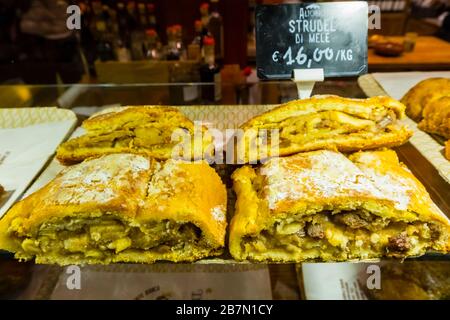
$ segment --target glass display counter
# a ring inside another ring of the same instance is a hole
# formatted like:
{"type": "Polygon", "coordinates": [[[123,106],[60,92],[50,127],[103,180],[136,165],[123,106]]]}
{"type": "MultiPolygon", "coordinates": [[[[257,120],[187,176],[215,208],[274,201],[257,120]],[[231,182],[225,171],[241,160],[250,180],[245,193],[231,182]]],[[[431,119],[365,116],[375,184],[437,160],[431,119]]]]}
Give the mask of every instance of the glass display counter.
{"type": "MultiPolygon", "coordinates": [[[[151,265],[125,264],[62,267],[15,261],[11,253],[1,251],[0,256],[0,297],[10,299],[220,299],[355,299],[424,298],[441,299],[450,297],[450,261],[448,255],[429,254],[416,259],[408,259],[404,262],[386,259],[360,262],[332,263],[272,264],[239,263],[229,259],[206,260],[190,264],[158,263],[151,265]],[[381,276],[382,290],[378,284],[377,275],[381,276]]],[[[91,84],[48,86],[34,86],[20,85],[0,86],[0,109],[53,106],[74,111],[77,120],[67,131],[64,140],[89,116],[106,108],[133,105],[163,105],[182,106],[183,111],[205,105],[216,115],[232,112],[236,114],[235,123],[240,121],[238,114],[263,105],[283,103],[297,98],[297,90],[294,82],[258,82],[256,83],[220,83],[220,96],[211,101],[211,92],[219,89],[213,84],[189,83],[117,85],[111,84],[91,84]]],[[[450,217],[450,186],[423,152],[409,142],[395,149],[400,159],[423,184],[436,204],[446,215],[450,217]]],[[[316,84],[313,94],[331,94],[354,98],[365,98],[366,94],[355,79],[335,79],[316,84]]],[[[29,183],[21,195],[27,194],[42,177],[52,164],[51,156],[29,183]]],[[[190,114],[199,115],[203,109],[199,110],[190,114]]]]}

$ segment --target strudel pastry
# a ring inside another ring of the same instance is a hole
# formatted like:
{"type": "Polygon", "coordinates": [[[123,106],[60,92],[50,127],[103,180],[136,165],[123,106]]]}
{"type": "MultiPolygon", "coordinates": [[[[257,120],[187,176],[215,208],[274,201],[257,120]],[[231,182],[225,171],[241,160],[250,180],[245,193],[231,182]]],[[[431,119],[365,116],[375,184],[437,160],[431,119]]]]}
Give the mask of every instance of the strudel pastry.
{"type": "Polygon", "coordinates": [[[204,158],[204,152],[208,152],[211,139],[208,138],[204,127],[199,126],[199,133],[195,133],[194,123],[175,108],[156,106],[138,106],[134,107],[125,107],[95,115],[83,122],[82,127],[87,131],[84,135],[70,140],[62,144],[57,151],[57,159],[64,164],[72,164],[80,162],[87,158],[112,153],[133,153],[147,155],[160,160],[170,159],[176,157],[188,160],[204,158]],[[191,139],[189,148],[181,148],[174,153],[174,147],[180,144],[183,137],[178,133],[172,136],[176,130],[181,133],[185,132],[191,139]]]}
{"type": "Polygon", "coordinates": [[[281,158],[273,158],[257,169],[245,165],[233,173],[232,177],[237,198],[235,214],[230,224],[229,248],[233,257],[238,260],[297,262],[309,260],[338,261],[373,258],[385,256],[402,258],[423,255],[428,249],[445,253],[450,251],[450,221],[433,203],[424,187],[398,159],[393,150],[356,152],[348,157],[335,151],[322,150],[281,158]]]}
{"type": "MultiPolygon", "coordinates": [[[[384,147],[398,146],[406,142],[413,133],[397,121],[404,116],[404,105],[397,101],[388,97],[375,97],[367,99],[353,99],[334,96],[315,96],[309,99],[292,101],[269,111],[250,120],[241,126],[244,132],[258,131],[265,133],[257,136],[256,144],[244,134],[238,149],[245,145],[245,153],[244,162],[253,162],[264,157],[254,150],[263,150],[265,142],[269,151],[267,153],[268,157],[273,156],[273,150],[277,150],[277,155],[284,156],[301,152],[325,149],[336,149],[340,151],[356,151],[384,147]],[[278,141],[273,141],[274,132],[278,141]]],[[[242,154],[237,151],[237,155],[242,154]]]]}
{"type": "Polygon", "coordinates": [[[224,245],[226,222],[226,190],[216,172],[205,161],[189,163],[181,160],[170,160],[160,163],[140,155],[128,154],[111,154],[83,162],[67,168],[43,188],[13,206],[0,223],[0,249],[14,252],[17,258],[27,260],[35,257],[36,263],[77,264],[106,264],[114,262],[126,262],[149,263],[159,260],[177,261],[193,261],[203,257],[220,254],[224,245]]]}
{"type": "Polygon", "coordinates": [[[401,100],[406,106],[406,113],[409,117],[418,122],[423,118],[423,110],[428,103],[443,96],[447,96],[450,95],[450,78],[430,78],[420,82],[413,87],[405,94],[401,100]]]}
{"type": "Polygon", "coordinates": [[[439,135],[447,139],[450,139],[450,93],[449,96],[444,96],[434,100],[428,103],[425,107],[423,111],[423,118],[418,127],[422,130],[431,133],[439,135]]]}

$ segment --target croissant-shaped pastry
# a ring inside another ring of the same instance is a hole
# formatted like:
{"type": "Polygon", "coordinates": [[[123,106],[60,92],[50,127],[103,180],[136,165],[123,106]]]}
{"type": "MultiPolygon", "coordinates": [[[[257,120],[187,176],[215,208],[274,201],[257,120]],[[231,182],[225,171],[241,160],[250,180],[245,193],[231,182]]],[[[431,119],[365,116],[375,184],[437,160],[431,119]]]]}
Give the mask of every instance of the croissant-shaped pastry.
{"type": "Polygon", "coordinates": [[[248,163],[272,156],[284,156],[301,152],[325,149],[333,149],[346,152],[364,150],[376,148],[397,146],[406,142],[413,133],[397,121],[404,116],[405,106],[399,102],[388,97],[374,97],[367,99],[353,99],[334,96],[316,96],[309,99],[292,101],[253,118],[241,126],[244,132],[258,131],[264,133],[258,135],[255,143],[244,134],[240,141],[239,150],[245,149],[244,159],[241,158],[242,151],[237,151],[237,161],[248,163]],[[258,150],[268,150],[261,154],[258,150]],[[275,134],[278,141],[274,141],[275,134]],[[277,154],[272,153],[275,149],[277,154]],[[240,147],[245,144],[245,148],[240,147]]]}
{"type": "Polygon", "coordinates": [[[193,261],[203,257],[221,254],[224,244],[226,221],[226,190],[216,172],[205,162],[186,163],[179,160],[171,160],[161,163],[139,155],[129,154],[112,154],[83,162],[65,169],[53,180],[40,190],[14,205],[0,221],[0,249],[14,252],[17,258],[27,260],[34,258],[37,263],[53,263],[62,265],[77,264],[104,264],[119,262],[151,263],[158,260],[179,261],[193,261]]]}
{"type": "Polygon", "coordinates": [[[428,103],[425,107],[423,111],[423,118],[418,127],[422,130],[431,133],[439,135],[447,139],[450,139],[450,93],[449,96],[444,96],[434,100],[428,103]]]}
{"type": "Polygon", "coordinates": [[[450,78],[429,78],[418,83],[413,87],[405,94],[401,100],[406,106],[406,113],[409,117],[417,122],[423,119],[423,110],[428,103],[443,96],[450,96],[450,78]]]}
{"type": "Polygon", "coordinates": [[[179,110],[170,107],[154,106],[136,106],[134,107],[125,107],[95,115],[83,122],[82,127],[87,131],[84,135],[70,140],[64,143],[58,148],[56,157],[62,164],[72,164],[80,162],[87,158],[114,153],[133,153],[146,155],[161,160],[180,158],[187,160],[196,159],[205,159],[205,152],[208,152],[211,139],[205,134],[206,128],[200,127],[202,132],[198,135],[194,131],[194,123],[182,114],[179,110]],[[189,148],[180,148],[175,151],[174,147],[182,142],[182,134],[172,136],[177,130],[186,132],[191,142],[189,148]]]}
{"type": "Polygon", "coordinates": [[[237,195],[236,212],[230,223],[229,250],[236,260],[299,262],[307,260],[341,261],[382,257],[399,257],[419,256],[430,250],[446,253],[450,251],[450,221],[433,203],[424,187],[399,160],[393,150],[356,152],[348,157],[335,151],[321,150],[280,158],[273,158],[257,169],[245,165],[233,173],[233,187],[237,195]]]}

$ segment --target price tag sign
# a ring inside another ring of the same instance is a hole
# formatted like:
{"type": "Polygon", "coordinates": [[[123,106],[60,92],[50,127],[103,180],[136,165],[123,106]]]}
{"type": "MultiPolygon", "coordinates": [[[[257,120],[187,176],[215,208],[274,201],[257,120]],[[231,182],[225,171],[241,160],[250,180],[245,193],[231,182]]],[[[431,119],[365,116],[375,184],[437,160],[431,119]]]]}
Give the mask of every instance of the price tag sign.
{"type": "Polygon", "coordinates": [[[315,3],[284,4],[278,5],[260,5],[256,7],[256,57],[258,77],[262,79],[291,79],[293,69],[323,68],[325,77],[356,76],[367,72],[367,49],[368,7],[367,2],[357,1],[353,2],[315,3]]]}

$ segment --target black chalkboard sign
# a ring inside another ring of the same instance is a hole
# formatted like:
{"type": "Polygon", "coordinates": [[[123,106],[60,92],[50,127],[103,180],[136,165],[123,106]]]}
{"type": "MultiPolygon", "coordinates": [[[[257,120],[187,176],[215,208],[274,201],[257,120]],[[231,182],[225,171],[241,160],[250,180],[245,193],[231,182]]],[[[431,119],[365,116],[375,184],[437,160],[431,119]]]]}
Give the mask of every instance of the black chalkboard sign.
{"type": "Polygon", "coordinates": [[[368,12],[367,2],[358,1],[353,2],[309,3],[270,5],[260,5],[256,7],[256,57],[258,77],[262,79],[287,79],[292,78],[292,69],[323,68],[325,77],[346,76],[354,76],[367,73],[367,46],[368,12]]]}

